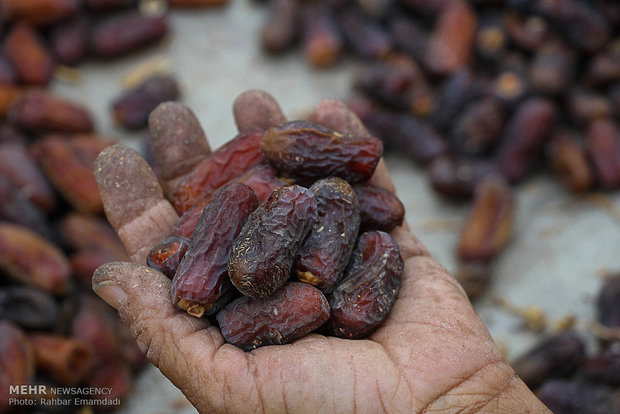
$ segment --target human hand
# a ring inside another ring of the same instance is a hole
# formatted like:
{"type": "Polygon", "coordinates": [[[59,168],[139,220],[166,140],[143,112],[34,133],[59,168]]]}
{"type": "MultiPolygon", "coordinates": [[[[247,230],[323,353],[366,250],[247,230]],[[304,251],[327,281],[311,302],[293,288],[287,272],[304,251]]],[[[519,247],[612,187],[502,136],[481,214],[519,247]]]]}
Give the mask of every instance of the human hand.
{"type": "MultiPolygon", "coordinates": [[[[118,311],[122,320],[130,326],[139,346],[153,364],[180,389],[200,413],[373,413],[454,412],[528,413],[549,412],[516,375],[496,347],[489,333],[458,284],[411,233],[405,224],[391,232],[398,244],[405,266],[398,297],[387,319],[368,339],[350,340],[313,334],[287,345],[267,346],[247,352],[225,342],[218,328],[205,319],[195,318],[173,306],[170,296],[170,280],[162,274],[142,265],[150,247],[169,235],[177,217],[149,166],[135,151],[117,145],[107,149],[98,157],[95,172],[108,218],[119,234],[135,263],[111,263],[98,268],[93,277],[93,290],[118,311]]],[[[209,150],[195,119],[185,126],[194,132],[179,131],[164,142],[157,136],[154,146],[166,194],[170,194],[180,180],[209,150]]],[[[235,119],[241,129],[264,122],[282,122],[284,118],[277,104],[265,93],[250,91],[240,95],[235,104],[235,119]]],[[[324,101],[316,107],[311,119],[341,132],[364,132],[363,124],[345,106],[335,101],[324,101]]],[[[385,165],[381,160],[372,179],[373,183],[394,190],[385,165]]]]}

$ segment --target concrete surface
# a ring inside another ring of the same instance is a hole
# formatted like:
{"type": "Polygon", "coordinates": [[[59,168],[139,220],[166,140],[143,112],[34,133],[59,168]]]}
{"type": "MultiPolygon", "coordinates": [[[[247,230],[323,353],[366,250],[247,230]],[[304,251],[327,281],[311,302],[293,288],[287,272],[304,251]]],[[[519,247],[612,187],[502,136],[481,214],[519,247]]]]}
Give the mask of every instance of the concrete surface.
{"type": "MultiPolygon", "coordinates": [[[[55,87],[58,93],[79,101],[86,97],[96,115],[98,130],[107,135],[118,137],[131,146],[137,146],[141,133],[127,133],[114,126],[109,113],[110,102],[119,94],[123,77],[134,67],[148,58],[160,57],[169,61],[183,88],[182,101],[194,110],[206,131],[212,146],[217,147],[236,134],[230,106],[237,95],[247,88],[262,88],[274,95],[288,116],[294,118],[306,112],[323,98],[347,98],[354,62],[341,62],[335,69],[318,71],[307,68],[299,51],[276,59],[263,56],[258,46],[258,36],[265,10],[250,0],[232,0],[227,6],[203,11],[174,12],[171,16],[172,36],[161,45],[134,56],[113,63],[84,65],[80,68],[81,80],[74,84],[57,83],[55,87]]],[[[620,269],[620,193],[609,198],[612,208],[601,207],[600,200],[589,198],[577,199],[567,194],[548,177],[541,177],[521,186],[518,192],[516,230],[513,241],[497,261],[495,278],[490,292],[475,305],[494,337],[512,359],[536,340],[536,334],[523,329],[521,319],[501,309],[492,298],[499,296],[520,307],[539,305],[552,323],[569,314],[575,314],[580,322],[593,319],[593,299],[605,270],[620,269]]],[[[406,207],[408,222],[417,235],[448,270],[455,270],[454,251],[458,230],[467,211],[466,207],[446,203],[429,190],[425,173],[405,159],[389,155],[387,162],[398,192],[406,207]]],[[[185,402],[181,394],[152,366],[141,375],[132,396],[125,401],[121,414],[193,413],[194,409],[185,402]]]]}

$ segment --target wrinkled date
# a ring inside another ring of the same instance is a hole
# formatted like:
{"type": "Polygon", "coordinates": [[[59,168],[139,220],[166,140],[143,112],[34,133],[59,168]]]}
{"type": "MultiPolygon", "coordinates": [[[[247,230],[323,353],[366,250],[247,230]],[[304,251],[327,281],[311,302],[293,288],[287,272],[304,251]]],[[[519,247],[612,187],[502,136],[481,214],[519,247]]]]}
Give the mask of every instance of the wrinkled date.
{"type": "Polygon", "coordinates": [[[190,244],[190,240],[184,237],[176,236],[172,236],[159,243],[151,250],[147,256],[147,265],[161,272],[168,277],[172,279],[190,244]]]}
{"type": "Polygon", "coordinates": [[[0,372],[0,412],[8,411],[10,394],[9,390],[9,386],[17,384],[30,384],[33,379],[35,367],[34,356],[32,345],[23,331],[13,324],[6,321],[0,320],[0,365],[2,369],[0,372]]]}
{"type": "Polygon", "coordinates": [[[228,275],[228,256],[232,245],[249,215],[257,207],[257,200],[254,192],[249,186],[234,182],[223,187],[215,193],[212,202],[206,206],[195,229],[191,242],[180,264],[172,282],[171,294],[173,303],[185,310],[192,316],[200,317],[205,313],[215,313],[224,305],[230,290],[230,281],[228,275]]]}
{"type": "Polygon", "coordinates": [[[391,309],[398,293],[404,264],[397,243],[386,233],[379,231],[370,231],[361,235],[353,252],[344,277],[328,298],[331,311],[328,327],[333,334],[340,337],[351,339],[364,337],[371,333],[385,318],[391,309]]]}
{"type": "Polygon", "coordinates": [[[229,304],[216,315],[223,335],[226,341],[245,350],[250,350],[264,345],[289,343],[304,336],[321,326],[329,318],[329,305],[323,294],[316,288],[304,283],[290,282],[280,289],[273,295],[267,298],[254,299],[247,297],[237,299],[229,304]]]}
{"type": "Polygon", "coordinates": [[[179,185],[174,193],[171,201],[176,211],[181,214],[188,210],[202,199],[232,179],[244,173],[250,168],[264,159],[259,148],[265,132],[261,127],[241,132],[232,140],[212,153],[193,170],[179,185]]]}
{"type": "Polygon", "coordinates": [[[272,294],[288,280],[295,259],[304,240],[310,231],[317,215],[317,203],[312,191],[297,185],[277,188],[268,199],[251,214],[235,240],[229,255],[228,268],[230,278],[234,286],[244,295],[252,297],[265,297],[272,294]]]}
{"type": "Polygon", "coordinates": [[[319,288],[325,293],[330,292],[341,277],[355,243],[360,224],[360,215],[358,203],[353,188],[345,181],[335,177],[316,181],[310,188],[317,200],[317,218],[309,235],[302,245],[294,265],[295,272],[298,279],[319,288]]]}
{"type": "Polygon", "coordinates": [[[55,324],[59,313],[58,306],[51,293],[33,287],[23,286],[10,286],[0,290],[0,319],[11,321],[26,329],[51,329],[55,324]]]}
{"type": "Polygon", "coordinates": [[[337,176],[351,182],[356,182],[368,180],[372,174],[382,154],[383,147],[381,141],[374,137],[365,135],[342,134],[311,122],[305,121],[291,121],[280,125],[270,128],[265,135],[260,148],[268,162],[281,172],[291,177],[316,178],[322,178],[332,176],[337,176]]]}
{"type": "Polygon", "coordinates": [[[366,230],[380,230],[386,232],[390,232],[396,227],[402,224],[404,217],[404,207],[402,203],[394,193],[381,187],[366,183],[358,183],[353,186],[359,205],[361,220],[361,227],[366,230]]]}

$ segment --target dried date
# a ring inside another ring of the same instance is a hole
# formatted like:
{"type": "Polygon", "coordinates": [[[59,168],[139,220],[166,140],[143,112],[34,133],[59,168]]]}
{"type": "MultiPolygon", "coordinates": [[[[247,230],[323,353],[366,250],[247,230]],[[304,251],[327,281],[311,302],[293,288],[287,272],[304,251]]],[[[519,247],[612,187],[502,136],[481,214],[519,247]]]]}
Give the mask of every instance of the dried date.
{"type": "Polygon", "coordinates": [[[288,280],[295,259],[304,240],[310,231],[316,218],[317,203],[312,191],[296,185],[277,188],[267,200],[251,213],[233,244],[228,261],[229,276],[234,286],[244,295],[254,297],[265,297],[271,295],[288,280]]]}
{"type": "Polygon", "coordinates": [[[0,366],[3,368],[0,371],[0,412],[4,412],[8,411],[9,407],[10,394],[9,387],[14,385],[29,384],[33,381],[35,372],[34,353],[32,346],[28,338],[21,329],[8,321],[0,320],[0,366]]]}
{"type": "Polygon", "coordinates": [[[317,289],[305,283],[289,282],[271,296],[266,298],[254,299],[247,297],[241,297],[230,303],[216,315],[223,335],[226,341],[247,351],[266,345],[277,344],[286,344],[302,337],[320,327],[329,318],[329,305],[323,294],[317,289]]]}
{"type": "Polygon", "coordinates": [[[4,50],[7,57],[13,65],[21,81],[24,83],[32,85],[47,85],[50,81],[53,75],[55,64],[50,52],[47,49],[35,28],[28,24],[23,22],[18,22],[12,27],[4,40],[4,50]]]}
{"type": "Polygon", "coordinates": [[[173,303],[193,316],[202,317],[205,313],[212,314],[221,309],[231,292],[230,279],[228,273],[228,258],[233,242],[241,230],[249,214],[257,207],[257,200],[254,191],[249,187],[243,184],[233,182],[216,191],[211,202],[205,207],[193,233],[192,239],[188,248],[179,265],[172,282],[171,294],[173,303]]]}
{"type": "Polygon", "coordinates": [[[190,242],[188,238],[177,236],[171,236],[154,246],[147,256],[147,266],[159,271],[171,279],[173,278],[189,246],[190,242]]]}
{"type": "Polygon", "coordinates": [[[195,167],[179,184],[172,197],[171,202],[177,212],[181,215],[218,188],[234,178],[242,174],[255,165],[265,159],[259,149],[266,130],[259,128],[253,128],[239,133],[236,137],[212,153],[195,167]]]}
{"type": "Polygon", "coordinates": [[[402,224],[405,212],[403,204],[396,195],[392,192],[383,188],[367,183],[359,183],[353,185],[359,206],[361,221],[361,228],[365,230],[380,230],[388,233],[398,226],[402,224]]]}
{"type": "Polygon", "coordinates": [[[29,337],[33,345],[35,355],[37,370],[48,375],[55,381],[63,385],[75,385],[86,377],[90,373],[92,362],[92,352],[87,343],[77,339],[58,335],[37,333],[29,337]]]}
{"type": "Polygon", "coordinates": [[[344,277],[328,297],[331,311],[330,318],[327,323],[329,330],[336,336],[349,339],[362,338],[372,333],[383,321],[390,311],[398,293],[404,264],[396,241],[386,233],[379,231],[370,231],[361,235],[353,252],[344,277]]]}
{"type": "Polygon", "coordinates": [[[58,305],[51,294],[43,290],[32,287],[24,286],[10,286],[0,290],[0,319],[11,321],[26,329],[46,330],[54,327],[59,313],[58,305]]]}
{"type": "Polygon", "coordinates": [[[614,120],[606,118],[593,121],[588,128],[586,135],[586,148],[589,156],[592,161],[596,178],[602,187],[609,190],[620,188],[620,132],[614,120]]]}
{"type": "Polygon", "coordinates": [[[332,176],[337,176],[351,182],[364,181],[370,178],[382,154],[383,147],[380,140],[368,135],[342,134],[317,124],[307,121],[291,121],[268,129],[260,146],[261,150],[268,162],[281,172],[292,177],[311,178],[322,178],[332,176]]]}
{"type": "Polygon", "coordinates": [[[330,293],[340,279],[348,262],[358,234],[360,223],[360,211],[355,191],[347,182],[335,177],[316,181],[310,188],[317,200],[317,217],[309,234],[303,243],[293,266],[296,275],[299,280],[317,287],[324,293],[330,293]]]}
{"type": "Polygon", "coordinates": [[[474,202],[460,235],[457,249],[459,258],[465,261],[491,261],[505,246],[512,235],[514,211],[514,196],[511,188],[502,176],[490,175],[481,180],[476,188],[474,202]]]}

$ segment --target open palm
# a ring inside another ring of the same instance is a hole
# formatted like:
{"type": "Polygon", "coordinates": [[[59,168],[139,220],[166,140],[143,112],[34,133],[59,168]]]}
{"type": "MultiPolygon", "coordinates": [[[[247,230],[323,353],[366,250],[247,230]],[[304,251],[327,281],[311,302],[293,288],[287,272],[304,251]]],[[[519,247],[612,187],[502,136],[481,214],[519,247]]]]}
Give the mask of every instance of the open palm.
{"type": "MultiPolygon", "coordinates": [[[[387,320],[366,340],[349,340],[312,334],[289,345],[266,346],[247,353],[225,342],[219,330],[205,319],[197,319],[175,308],[170,299],[170,281],[162,274],[142,265],[150,247],[168,235],[178,217],[163,194],[170,194],[182,176],[188,173],[208,151],[208,145],[191,113],[177,130],[154,135],[154,147],[164,191],[144,160],[134,151],[119,145],[108,148],[98,158],[95,172],[108,218],[119,234],[135,263],[110,263],[98,269],[93,277],[93,289],[119,312],[120,316],[131,328],[139,345],[153,364],[178,387],[201,413],[371,413],[466,412],[519,413],[548,411],[527,388],[505,361],[459,285],[412,235],[406,225],[391,233],[399,244],[405,266],[399,294],[387,320]]],[[[262,91],[250,91],[240,95],[235,104],[235,117],[239,128],[284,120],[276,102],[262,91]]],[[[345,106],[335,101],[324,101],[315,108],[312,119],[341,132],[363,132],[363,125],[345,106]]],[[[372,179],[374,183],[393,190],[385,165],[382,161],[372,179]]]]}

